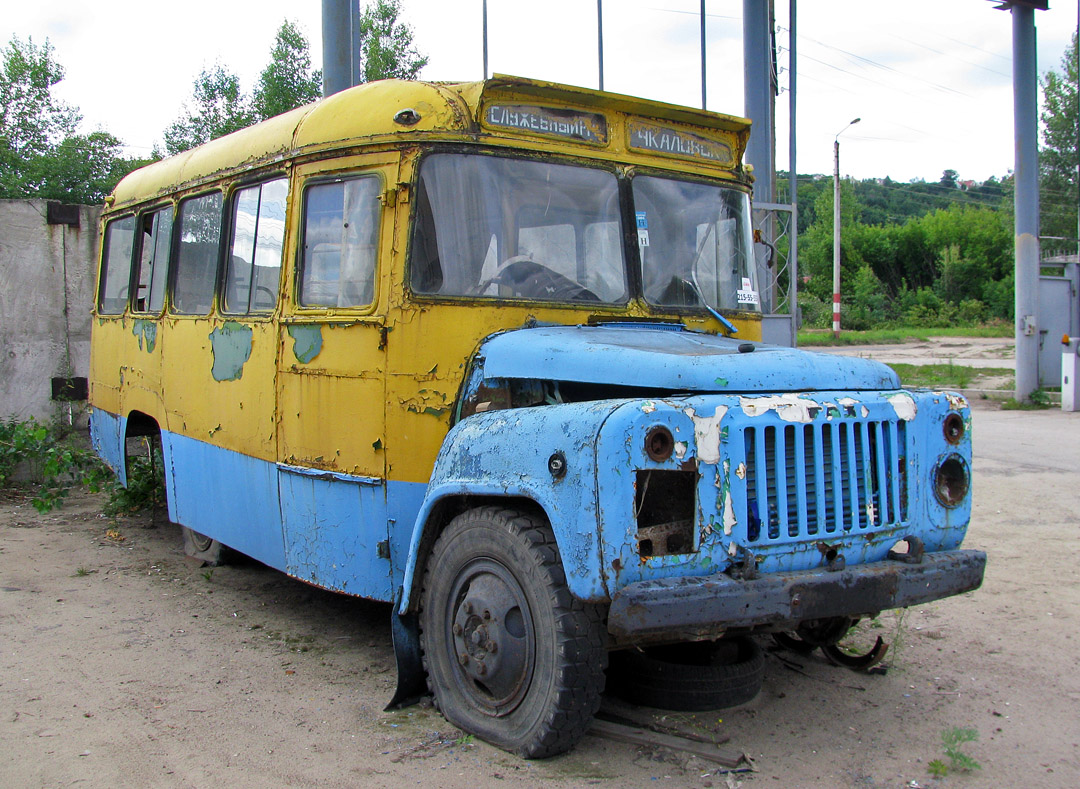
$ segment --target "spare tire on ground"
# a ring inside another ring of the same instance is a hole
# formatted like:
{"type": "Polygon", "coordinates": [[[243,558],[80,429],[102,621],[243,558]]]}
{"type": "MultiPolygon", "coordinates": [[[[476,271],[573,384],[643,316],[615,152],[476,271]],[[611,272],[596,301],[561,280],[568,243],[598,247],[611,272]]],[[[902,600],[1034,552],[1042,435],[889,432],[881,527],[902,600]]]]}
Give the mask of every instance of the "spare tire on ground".
{"type": "Polygon", "coordinates": [[[734,638],[717,641],[691,642],[640,649],[630,649],[611,653],[607,676],[607,689],[615,695],[632,704],[679,711],[703,711],[732,707],[752,700],[761,690],[764,667],[764,657],[757,643],[752,638],[734,638]]]}

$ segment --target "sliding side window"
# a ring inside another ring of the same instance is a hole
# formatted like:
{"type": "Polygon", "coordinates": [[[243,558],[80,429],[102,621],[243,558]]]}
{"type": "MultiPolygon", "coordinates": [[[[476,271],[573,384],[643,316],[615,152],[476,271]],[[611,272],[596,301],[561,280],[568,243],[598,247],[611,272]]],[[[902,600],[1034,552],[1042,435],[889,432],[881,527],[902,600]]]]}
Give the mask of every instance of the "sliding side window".
{"type": "Polygon", "coordinates": [[[105,232],[98,298],[98,314],[117,315],[123,313],[128,301],[131,273],[133,246],[135,231],[135,216],[130,216],[108,222],[105,232]]]}
{"type": "Polygon", "coordinates": [[[311,186],[305,191],[303,241],[299,301],[303,307],[351,308],[371,304],[374,298],[374,284],[380,211],[381,180],[375,175],[352,179],[319,183],[311,186]]]}
{"type": "Polygon", "coordinates": [[[288,179],[283,178],[238,190],[234,196],[232,236],[225,283],[225,311],[234,314],[263,313],[272,311],[276,305],[280,277],[288,186],[288,179]]]}
{"type": "Polygon", "coordinates": [[[219,254],[222,207],[222,196],[219,191],[184,200],[180,205],[178,224],[180,242],[178,246],[172,306],[176,314],[207,315],[212,307],[219,254]]]}
{"type": "Polygon", "coordinates": [[[169,206],[150,213],[143,214],[139,220],[142,235],[137,290],[133,311],[139,313],[160,313],[164,302],[170,244],[172,235],[173,209],[169,206]]]}

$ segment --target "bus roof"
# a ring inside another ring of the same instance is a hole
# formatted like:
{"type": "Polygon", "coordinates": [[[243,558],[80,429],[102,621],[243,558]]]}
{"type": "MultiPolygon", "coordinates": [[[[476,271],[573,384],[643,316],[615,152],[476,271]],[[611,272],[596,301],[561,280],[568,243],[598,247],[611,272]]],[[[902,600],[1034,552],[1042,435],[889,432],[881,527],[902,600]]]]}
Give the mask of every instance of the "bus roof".
{"type": "Polygon", "coordinates": [[[141,201],[182,188],[190,188],[245,167],[268,165],[299,155],[346,148],[361,144],[408,138],[476,139],[481,132],[492,132],[480,126],[481,107],[493,102],[533,102],[548,108],[622,114],[692,127],[696,130],[722,132],[731,140],[733,164],[741,161],[751,121],[743,118],[612,93],[511,76],[497,75],[485,81],[461,83],[420,82],[391,79],[362,84],[136,170],[120,181],[106,202],[114,208],[141,201]],[[411,109],[412,115],[400,114],[411,109]]]}

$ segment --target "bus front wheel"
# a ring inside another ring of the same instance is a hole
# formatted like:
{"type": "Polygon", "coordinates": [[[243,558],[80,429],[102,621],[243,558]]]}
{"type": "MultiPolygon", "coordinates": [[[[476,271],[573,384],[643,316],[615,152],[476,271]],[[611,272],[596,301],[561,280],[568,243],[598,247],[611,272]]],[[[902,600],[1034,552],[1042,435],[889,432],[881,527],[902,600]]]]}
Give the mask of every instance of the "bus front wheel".
{"type": "Polygon", "coordinates": [[[220,542],[204,535],[185,526],[181,526],[184,552],[188,556],[201,561],[206,565],[215,566],[223,564],[225,548],[220,542]]]}
{"type": "Polygon", "coordinates": [[[421,599],[420,640],[428,685],[442,714],[452,723],[500,747],[530,759],[563,753],[574,745],[590,725],[600,703],[606,659],[601,607],[584,604],[569,593],[555,539],[543,519],[515,510],[483,506],[455,517],[438,539],[427,562],[421,599]]]}

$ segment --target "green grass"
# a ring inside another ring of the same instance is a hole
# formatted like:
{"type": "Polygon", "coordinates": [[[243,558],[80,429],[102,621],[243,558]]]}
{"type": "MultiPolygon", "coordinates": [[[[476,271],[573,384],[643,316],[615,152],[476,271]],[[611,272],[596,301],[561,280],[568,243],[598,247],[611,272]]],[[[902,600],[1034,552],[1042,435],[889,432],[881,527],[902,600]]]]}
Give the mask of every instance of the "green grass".
{"type": "Polygon", "coordinates": [[[834,338],[831,330],[803,330],[798,332],[797,340],[798,346],[828,346],[893,344],[916,340],[924,340],[934,337],[1012,337],[1014,333],[1013,325],[994,325],[974,327],[940,328],[910,327],[879,329],[860,331],[843,330],[839,339],[834,338]]]}
{"type": "Polygon", "coordinates": [[[937,388],[945,387],[959,389],[969,388],[973,381],[984,376],[1015,376],[1014,370],[1007,368],[993,368],[958,365],[952,363],[920,365],[901,363],[895,363],[888,365],[899,374],[903,386],[911,386],[937,388]]]}

